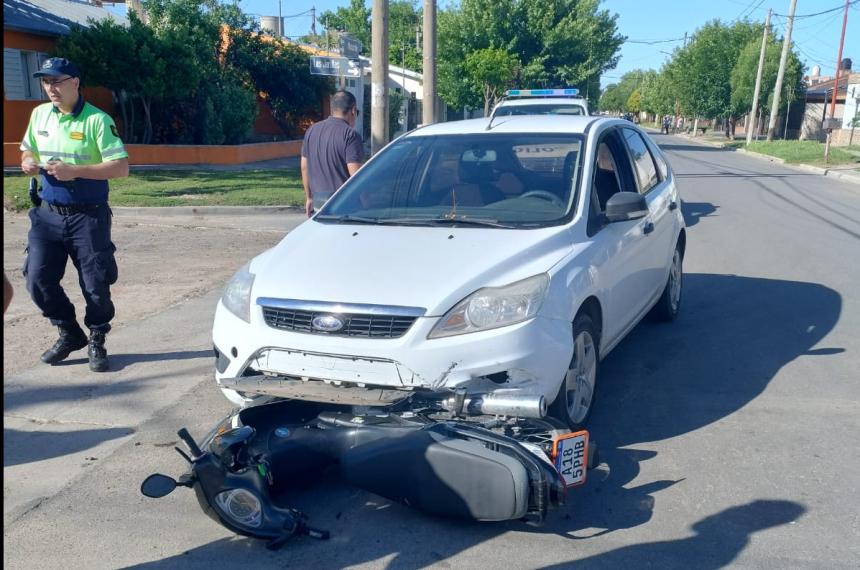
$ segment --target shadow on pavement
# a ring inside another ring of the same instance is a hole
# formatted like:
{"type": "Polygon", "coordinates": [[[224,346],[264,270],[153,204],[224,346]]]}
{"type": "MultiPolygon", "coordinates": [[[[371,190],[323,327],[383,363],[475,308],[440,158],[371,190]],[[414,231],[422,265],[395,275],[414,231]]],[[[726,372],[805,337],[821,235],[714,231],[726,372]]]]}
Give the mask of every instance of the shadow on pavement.
{"type": "MultiPolygon", "coordinates": [[[[819,284],[710,274],[686,274],[681,316],[672,325],[642,323],[603,361],[596,406],[589,427],[605,465],[590,473],[588,484],[569,493],[568,506],[550,515],[543,528],[531,528],[519,522],[475,523],[432,517],[332,481],[295,495],[294,506],[308,514],[312,525],[332,531],[332,539],[326,546],[306,537],[287,544],[282,552],[269,552],[262,541],[234,538],[214,541],[177,556],[137,566],[143,568],[216,567],[220,560],[242,560],[244,565],[318,564],[323,551],[327,566],[337,568],[383,561],[388,569],[446,565],[445,560],[508,532],[554,535],[575,541],[649,523],[656,505],[656,493],[682,481],[666,480],[639,480],[641,462],[657,457],[654,451],[630,448],[639,444],[669,439],[697,430],[734,413],[759,396],[783,366],[802,356],[824,358],[842,351],[841,347],[815,347],[838,323],[843,301],[837,292],[819,284]]],[[[628,546],[586,560],[590,567],[640,567],[643,561],[656,568],[721,568],[742,553],[752,533],[792,521],[804,512],[804,506],[788,501],[758,501],[709,516],[693,526],[696,536],[680,540],[628,546]]],[[[201,511],[187,514],[205,520],[201,511]]],[[[573,560],[557,567],[571,567],[573,560]]]]}
{"type": "Polygon", "coordinates": [[[664,569],[687,569],[708,570],[729,567],[750,541],[753,533],[789,523],[800,517],[807,509],[795,502],[780,500],[758,500],[748,504],[729,508],[719,513],[706,517],[692,526],[695,535],[688,538],[626,546],[601,554],[546,567],[551,569],[574,568],[640,568],[646,560],[649,566],[664,569]]]}
{"type": "MultiPolygon", "coordinates": [[[[109,353],[110,372],[115,372],[120,371],[131,365],[135,364],[151,362],[185,360],[201,358],[212,358],[213,354],[212,350],[202,350],[200,351],[184,351],[157,353],[123,353],[113,354],[109,353]]],[[[52,366],[58,367],[80,365],[84,365],[88,364],[88,357],[64,360],[52,366]]]]}
{"type": "Polygon", "coordinates": [[[11,429],[4,429],[4,467],[9,467],[71,454],[95,447],[106,441],[127,436],[134,432],[127,428],[100,428],[71,431],[43,431],[33,432],[11,429]]]}
{"type": "Polygon", "coordinates": [[[697,224],[700,218],[713,216],[716,211],[719,208],[708,202],[692,202],[682,201],[682,210],[686,226],[691,227],[697,224]]]}
{"type": "Polygon", "coordinates": [[[733,152],[731,149],[716,147],[704,144],[700,145],[696,144],[670,143],[665,143],[654,137],[660,149],[666,151],[689,152],[733,152]]]}
{"type": "Polygon", "coordinates": [[[184,351],[157,353],[121,353],[109,355],[111,371],[118,371],[134,364],[162,361],[174,361],[204,358],[214,359],[213,350],[200,350],[196,351],[184,351]]]}

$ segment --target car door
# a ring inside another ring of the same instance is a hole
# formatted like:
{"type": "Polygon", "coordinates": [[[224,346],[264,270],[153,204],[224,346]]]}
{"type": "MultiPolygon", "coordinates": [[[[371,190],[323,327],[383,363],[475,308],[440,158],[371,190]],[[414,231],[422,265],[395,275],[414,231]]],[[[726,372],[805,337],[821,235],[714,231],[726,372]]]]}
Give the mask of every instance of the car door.
{"type": "Polygon", "coordinates": [[[599,138],[595,148],[590,210],[587,232],[590,238],[590,248],[589,265],[596,270],[604,304],[603,345],[609,348],[624,334],[629,330],[645,309],[646,301],[643,289],[647,284],[649,235],[644,234],[645,219],[607,223],[603,217],[606,201],[617,192],[638,192],[637,182],[621,130],[614,127],[599,138]]]}
{"type": "Polygon", "coordinates": [[[670,182],[662,175],[642,133],[636,129],[625,127],[623,133],[637,180],[639,192],[645,196],[649,211],[646,217],[644,231],[647,238],[643,253],[646,263],[642,294],[649,305],[659,296],[665,286],[674,246],[675,225],[671,210],[678,207],[677,203],[673,203],[674,198],[670,182]]]}

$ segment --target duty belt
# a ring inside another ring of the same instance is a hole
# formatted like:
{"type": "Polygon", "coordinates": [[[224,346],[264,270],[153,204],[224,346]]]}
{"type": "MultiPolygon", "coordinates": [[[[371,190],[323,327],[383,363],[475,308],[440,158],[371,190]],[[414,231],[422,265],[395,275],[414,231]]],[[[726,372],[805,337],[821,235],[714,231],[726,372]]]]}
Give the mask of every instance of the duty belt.
{"type": "Polygon", "coordinates": [[[97,209],[107,205],[104,203],[90,203],[70,204],[52,204],[46,201],[42,201],[42,207],[46,208],[51,211],[64,216],[80,213],[97,209]]]}

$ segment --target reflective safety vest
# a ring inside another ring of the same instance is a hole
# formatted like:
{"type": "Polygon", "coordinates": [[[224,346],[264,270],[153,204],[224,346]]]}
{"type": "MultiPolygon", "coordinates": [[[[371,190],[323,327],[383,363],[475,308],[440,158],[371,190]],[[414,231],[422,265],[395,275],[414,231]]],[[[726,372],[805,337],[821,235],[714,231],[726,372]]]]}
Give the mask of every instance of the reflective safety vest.
{"type": "MultiPolygon", "coordinates": [[[[75,108],[70,114],[63,114],[51,102],[40,105],[33,110],[27,130],[20,147],[22,151],[31,151],[36,161],[44,168],[45,163],[52,159],[58,159],[72,165],[90,165],[128,157],[113,120],[109,115],[80,98],[75,108]]],[[[78,178],[63,183],[42,170],[42,199],[53,204],[107,203],[109,189],[107,181],[78,178]]]]}

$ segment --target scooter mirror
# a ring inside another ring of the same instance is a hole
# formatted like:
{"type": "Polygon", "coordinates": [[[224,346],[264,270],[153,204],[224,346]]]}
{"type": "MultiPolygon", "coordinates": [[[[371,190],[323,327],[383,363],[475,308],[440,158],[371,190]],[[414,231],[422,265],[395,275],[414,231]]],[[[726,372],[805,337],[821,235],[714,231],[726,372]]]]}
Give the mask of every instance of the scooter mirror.
{"type": "Polygon", "coordinates": [[[161,498],[171,493],[177,487],[177,482],[171,477],[161,474],[152,474],[144,480],[140,489],[142,494],[151,498],[161,498]]]}

